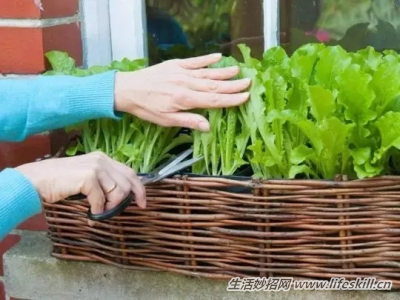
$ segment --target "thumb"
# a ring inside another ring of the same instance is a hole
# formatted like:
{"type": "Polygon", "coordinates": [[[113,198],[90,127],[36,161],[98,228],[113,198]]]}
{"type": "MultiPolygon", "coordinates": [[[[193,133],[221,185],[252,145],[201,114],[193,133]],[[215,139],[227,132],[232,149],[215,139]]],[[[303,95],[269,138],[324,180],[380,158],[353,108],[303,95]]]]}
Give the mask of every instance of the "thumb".
{"type": "Polygon", "coordinates": [[[177,112],[175,113],[168,113],[163,115],[163,118],[168,122],[169,126],[179,127],[183,127],[200,130],[200,131],[207,132],[210,130],[210,125],[207,119],[201,115],[192,113],[181,112],[177,112]]]}
{"type": "MultiPolygon", "coordinates": [[[[105,201],[105,197],[102,189],[98,181],[94,180],[91,184],[91,188],[87,194],[87,199],[90,205],[90,209],[92,214],[99,214],[104,212],[105,201]]],[[[88,222],[89,226],[93,226],[96,222],[89,220],[88,222]]]]}

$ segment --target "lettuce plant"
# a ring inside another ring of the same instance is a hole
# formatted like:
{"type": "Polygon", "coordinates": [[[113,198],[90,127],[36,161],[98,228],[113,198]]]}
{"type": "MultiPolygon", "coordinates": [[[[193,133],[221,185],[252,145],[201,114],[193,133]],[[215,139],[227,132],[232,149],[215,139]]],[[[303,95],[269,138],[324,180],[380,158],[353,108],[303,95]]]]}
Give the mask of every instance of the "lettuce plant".
{"type": "Polygon", "coordinates": [[[361,178],[394,173],[399,165],[400,134],[400,55],[393,51],[377,52],[371,47],[355,52],[347,52],[339,46],[325,46],[321,44],[308,44],[299,48],[289,58],[282,47],[273,48],[265,52],[261,60],[251,57],[250,49],[244,45],[239,45],[243,58],[243,63],[230,58],[224,60],[226,65],[240,65],[242,77],[252,78],[252,85],[250,89],[251,100],[237,109],[209,110],[205,114],[209,115],[212,129],[211,133],[194,133],[194,143],[198,153],[208,158],[202,168],[195,167],[194,171],[212,174],[233,174],[237,167],[249,162],[255,176],[266,178],[293,178],[298,177],[331,179],[337,174],[347,174],[352,178],[361,178]],[[233,133],[223,127],[228,120],[228,112],[234,112],[235,116],[229,116],[236,121],[233,133]],[[233,168],[223,169],[223,160],[234,150],[236,154],[230,157],[233,168]],[[248,145],[243,152],[241,142],[246,143],[248,139],[248,145]],[[248,138],[241,141],[242,134],[248,138]],[[221,148],[223,154],[217,155],[221,148]]]}

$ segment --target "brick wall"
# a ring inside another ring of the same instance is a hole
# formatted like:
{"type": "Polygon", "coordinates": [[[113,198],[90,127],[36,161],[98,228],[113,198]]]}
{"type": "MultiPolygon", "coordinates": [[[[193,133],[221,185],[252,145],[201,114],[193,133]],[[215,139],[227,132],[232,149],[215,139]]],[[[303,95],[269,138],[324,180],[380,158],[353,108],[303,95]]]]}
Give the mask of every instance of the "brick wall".
{"type": "MultiPolygon", "coordinates": [[[[76,59],[77,63],[82,64],[82,45],[79,18],[79,0],[0,0],[0,74],[7,76],[11,74],[15,76],[41,74],[46,68],[44,53],[50,50],[61,50],[66,51],[76,59]]],[[[21,143],[0,143],[0,170],[6,167],[13,167],[24,163],[33,161],[57,150],[58,140],[54,140],[53,136],[60,136],[56,134],[45,133],[33,136],[21,143]]],[[[5,240],[0,241],[0,300],[5,297],[2,279],[3,272],[2,267],[2,254],[19,241],[18,229],[15,234],[8,235],[5,240]]],[[[46,230],[46,224],[42,215],[37,215],[19,226],[19,229],[32,230],[46,230]]]]}

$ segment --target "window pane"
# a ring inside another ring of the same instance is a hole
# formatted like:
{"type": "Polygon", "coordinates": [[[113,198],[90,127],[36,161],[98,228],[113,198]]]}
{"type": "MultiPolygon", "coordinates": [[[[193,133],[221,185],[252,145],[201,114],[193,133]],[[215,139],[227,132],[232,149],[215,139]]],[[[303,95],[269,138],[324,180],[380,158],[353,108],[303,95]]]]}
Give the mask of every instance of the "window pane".
{"type": "Polygon", "coordinates": [[[262,0],[146,0],[146,6],[149,56],[151,64],[173,58],[182,58],[214,52],[221,52],[225,55],[237,55],[237,44],[244,42],[251,46],[255,55],[261,55],[263,48],[263,35],[262,0]]]}
{"type": "Polygon", "coordinates": [[[400,50],[400,0],[280,0],[280,13],[281,43],[289,52],[293,52],[296,48],[303,44],[310,42],[324,42],[328,44],[335,45],[339,44],[348,50],[354,51],[370,45],[378,50],[391,49],[400,50]]]}

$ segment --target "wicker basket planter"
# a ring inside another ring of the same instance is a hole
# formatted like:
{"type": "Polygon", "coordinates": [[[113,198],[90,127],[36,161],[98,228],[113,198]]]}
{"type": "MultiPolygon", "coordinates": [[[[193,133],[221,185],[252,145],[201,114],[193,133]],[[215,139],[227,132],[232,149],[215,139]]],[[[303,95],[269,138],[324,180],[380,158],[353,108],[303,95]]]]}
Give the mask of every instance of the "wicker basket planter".
{"type": "Polygon", "coordinates": [[[148,209],[142,210],[132,204],[123,214],[108,221],[99,222],[93,227],[88,227],[86,216],[88,205],[86,201],[62,202],[55,204],[45,204],[45,208],[50,237],[53,243],[53,255],[59,258],[101,262],[125,268],[166,270],[183,274],[216,278],[229,278],[233,276],[286,276],[316,278],[343,277],[350,279],[358,277],[374,276],[378,279],[391,279],[395,287],[400,287],[400,177],[388,176],[363,180],[345,181],[339,176],[335,181],[301,180],[252,180],[248,178],[233,178],[199,177],[187,175],[164,180],[160,183],[147,187],[148,209]]]}

